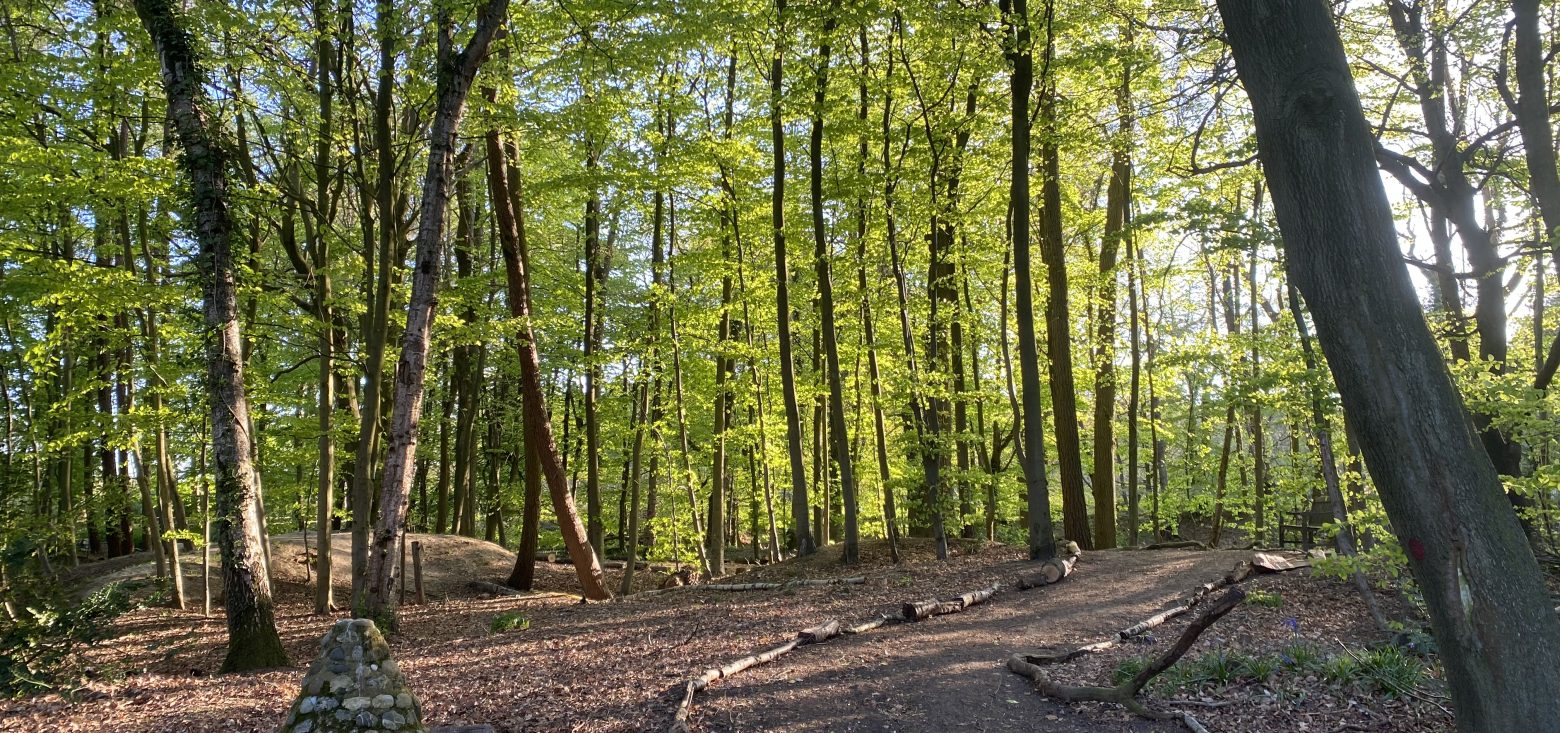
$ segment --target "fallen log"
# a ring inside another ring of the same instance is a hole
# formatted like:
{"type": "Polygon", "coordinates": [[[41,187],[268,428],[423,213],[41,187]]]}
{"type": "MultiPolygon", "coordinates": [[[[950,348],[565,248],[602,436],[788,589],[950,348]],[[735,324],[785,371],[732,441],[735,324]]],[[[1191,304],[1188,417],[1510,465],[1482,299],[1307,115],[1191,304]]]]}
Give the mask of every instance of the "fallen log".
{"type": "Polygon", "coordinates": [[[863,633],[876,629],[888,624],[903,622],[903,616],[880,615],[873,618],[862,621],[845,627],[841,629],[842,633],[851,635],[863,633]]]}
{"type": "Polygon", "coordinates": [[[1076,555],[1053,558],[1046,561],[1037,571],[1020,576],[1015,582],[1018,589],[1023,590],[1045,586],[1059,582],[1069,576],[1080,557],[1076,555]]]}
{"type": "MultiPolygon", "coordinates": [[[[708,669],[698,676],[686,682],[668,733],[691,733],[687,723],[695,695],[717,680],[725,678],[754,666],[771,661],[805,644],[823,643],[842,634],[858,634],[912,618],[908,615],[901,617],[881,614],[844,627],[835,619],[799,631],[796,637],[783,644],[758,654],[747,656],[719,667],[708,669]]],[[[946,599],[931,599],[927,601],[935,607],[932,615],[955,612],[988,601],[999,589],[994,585],[987,588],[971,591],[946,599]]],[[[906,603],[907,608],[916,604],[906,603]]]]}
{"type": "Polygon", "coordinates": [[[1177,719],[1195,732],[1206,730],[1187,712],[1159,712],[1149,709],[1137,699],[1137,695],[1148,682],[1174,665],[1190,648],[1204,631],[1244,600],[1246,592],[1238,587],[1233,587],[1216,601],[1186,629],[1171,649],[1157,657],[1135,676],[1114,687],[1075,686],[1058,684],[1046,678],[1041,668],[1017,654],[1011,656],[1007,662],[1008,670],[1032,679],[1042,694],[1069,702],[1107,702],[1119,704],[1142,717],[1159,720],[1177,719]]]}
{"type": "Polygon", "coordinates": [[[799,637],[806,643],[819,643],[827,640],[839,634],[841,627],[837,620],[831,620],[817,626],[804,629],[799,633],[799,637]]]}
{"type": "Polygon", "coordinates": [[[1242,582],[1250,576],[1253,567],[1251,562],[1241,561],[1221,579],[1200,585],[1176,604],[1117,632],[1110,638],[1090,644],[1069,649],[1060,650],[1045,648],[1020,655],[1030,664],[1041,665],[1065,663],[1089,654],[1107,650],[1121,642],[1140,635],[1192,610],[1215,590],[1242,582]]]}
{"type": "Polygon", "coordinates": [[[902,616],[905,621],[919,621],[934,616],[957,612],[969,607],[986,601],[996,593],[998,587],[994,585],[987,588],[944,599],[928,599],[903,603],[902,616]]]}
{"type": "Polygon", "coordinates": [[[1311,564],[1309,559],[1297,559],[1285,557],[1274,553],[1255,552],[1251,564],[1258,570],[1264,572],[1280,572],[1307,567],[1311,564]]]}
{"type": "Polygon", "coordinates": [[[1148,544],[1141,549],[1148,550],[1185,549],[1208,550],[1209,548],[1205,543],[1195,540],[1176,540],[1148,544]]]}

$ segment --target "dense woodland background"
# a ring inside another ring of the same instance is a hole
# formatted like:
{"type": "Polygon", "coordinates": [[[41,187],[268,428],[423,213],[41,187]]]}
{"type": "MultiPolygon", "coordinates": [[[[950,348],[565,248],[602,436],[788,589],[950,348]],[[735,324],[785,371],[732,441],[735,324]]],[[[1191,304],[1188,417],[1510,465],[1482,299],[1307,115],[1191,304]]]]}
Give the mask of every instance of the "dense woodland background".
{"type": "MultiPolygon", "coordinates": [[[[529,323],[567,484],[598,555],[693,562],[718,575],[726,562],[898,534],[1028,542],[1019,330],[1038,330],[1046,478],[1056,535],[1096,549],[1186,536],[1223,544],[1270,543],[1293,511],[1346,511],[1374,568],[1403,563],[1285,269],[1246,105],[1215,11],[1199,2],[1036,3],[1028,9],[1033,45],[1033,286],[1016,271],[1010,199],[1013,29],[989,3],[579,2],[516,3],[483,60],[458,133],[406,526],[483,537],[532,553],[563,544],[522,424],[519,341],[529,323]],[[492,171],[517,202],[533,308],[529,320],[513,316],[492,171]],[[1332,503],[1324,476],[1335,469],[1343,505],[1332,503]]],[[[0,4],[0,392],[5,393],[0,538],[9,556],[71,564],[148,549],[162,559],[200,547],[213,512],[201,281],[157,61],[135,10],[120,2],[0,4]]],[[[322,516],[366,546],[378,499],[407,305],[445,20],[459,46],[475,22],[475,3],[196,2],[183,9],[207,70],[211,119],[230,158],[244,367],[266,532],[318,531],[322,516]]],[[[1535,548],[1554,550],[1560,428],[1550,384],[1557,363],[1554,229],[1560,221],[1552,132],[1554,3],[1389,0],[1333,4],[1425,311],[1535,548]]]]}

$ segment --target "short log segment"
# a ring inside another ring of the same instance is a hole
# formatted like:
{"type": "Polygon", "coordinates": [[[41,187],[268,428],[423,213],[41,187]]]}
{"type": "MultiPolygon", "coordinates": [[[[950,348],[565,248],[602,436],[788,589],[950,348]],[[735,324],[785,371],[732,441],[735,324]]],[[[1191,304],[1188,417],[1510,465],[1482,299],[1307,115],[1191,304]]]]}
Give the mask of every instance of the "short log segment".
{"type": "Polygon", "coordinates": [[[802,630],[798,636],[804,643],[817,643],[825,641],[839,634],[841,629],[840,623],[836,620],[831,620],[819,625],[802,630]]]}
{"type": "Polygon", "coordinates": [[[919,621],[934,616],[957,612],[990,599],[997,591],[997,585],[945,599],[928,599],[903,603],[902,616],[905,621],[919,621]]]}
{"type": "Polygon", "coordinates": [[[1037,571],[1022,575],[1015,581],[1015,585],[1021,590],[1041,587],[1059,582],[1070,575],[1078,560],[1078,555],[1048,559],[1037,571]]]}
{"type": "Polygon", "coordinates": [[[1117,703],[1143,717],[1158,720],[1173,719],[1180,720],[1195,732],[1203,728],[1187,712],[1156,712],[1143,705],[1136,696],[1151,679],[1167,670],[1185,654],[1205,630],[1244,600],[1246,592],[1238,587],[1233,587],[1216,601],[1184,631],[1172,648],[1156,658],[1134,677],[1114,687],[1069,686],[1056,683],[1046,678],[1041,668],[1017,654],[1010,657],[1007,664],[1009,670],[1033,680],[1042,694],[1069,702],[1093,701],[1117,703]]]}

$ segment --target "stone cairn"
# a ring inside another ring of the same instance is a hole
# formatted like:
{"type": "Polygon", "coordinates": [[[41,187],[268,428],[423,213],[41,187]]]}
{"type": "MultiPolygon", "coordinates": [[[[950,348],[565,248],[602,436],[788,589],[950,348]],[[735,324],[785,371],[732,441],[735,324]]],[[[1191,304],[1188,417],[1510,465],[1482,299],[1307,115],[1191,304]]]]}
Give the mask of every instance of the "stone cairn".
{"type": "Polygon", "coordinates": [[[321,640],[319,654],[305,676],[301,693],[291,708],[280,733],[425,733],[418,702],[409,689],[395,661],[390,658],[389,647],[372,620],[344,619],[334,624],[321,640]]]}

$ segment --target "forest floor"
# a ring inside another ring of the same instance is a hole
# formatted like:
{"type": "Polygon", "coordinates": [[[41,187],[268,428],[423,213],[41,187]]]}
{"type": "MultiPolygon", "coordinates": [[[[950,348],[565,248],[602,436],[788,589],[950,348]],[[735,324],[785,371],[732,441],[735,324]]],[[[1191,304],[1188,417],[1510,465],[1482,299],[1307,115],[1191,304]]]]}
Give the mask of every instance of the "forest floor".
{"type": "MultiPolygon", "coordinates": [[[[687,677],[794,637],[798,630],[835,617],[846,622],[896,610],[903,601],[956,594],[1011,580],[1028,566],[1017,547],[955,543],[955,558],[938,564],[925,541],[910,540],[902,564],[891,564],[883,542],[864,543],[861,566],[840,568],[836,546],[815,556],[743,573],[736,582],[865,575],[866,584],[727,593],[693,587],[606,603],[579,604],[570,566],[538,562],[537,596],[490,598],[467,588],[469,579],[502,582],[514,557],[495,545],[465,538],[423,538],[429,603],[403,607],[400,631],[390,637],[393,652],[433,725],[489,723],[498,731],[664,732],[670,723],[687,677]],[[529,629],[496,633],[489,628],[496,614],[525,613],[529,629]]],[[[1038,694],[1029,681],[1005,670],[1004,661],[1013,652],[1097,641],[1152,614],[1200,584],[1217,579],[1251,552],[1166,550],[1087,552],[1067,580],[1041,589],[1003,592],[963,612],[799,648],[774,662],[713,683],[694,703],[690,724],[695,731],[862,731],[910,733],[953,731],[1149,732],[1182,730],[1178,724],[1143,721],[1112,705],[1057,703],[1038,694]]],[[[302,582],[301,546],[278,538],[278,625],[295,667],[242,675],[218,675],[226,631],[220,615],[201,617],[198,580],[187,592],[195,601],[190,612],[148,607],[120,618],[116,637],[86,653],[88,684],[71,698],[53,695],[0,703],[0,732],[271,731],[285,715],[327,620],[311,614],[309,587],[302,582]]],[[[1168,698],[1195,700],[1191,710],[1211,731],[1450,731],[1452,722],[1432,693],[1397,700],[1352,684],[1329,684],[1321,674],[1284,671],[1263,682],[1190,682],[1175,690],[1150,687],[1146,701],[1163,710],[1168,698]]],[[[1252,577],[1245,585],[1282,599],[1276,607],[1244,603],[1204,634],[1186,660],[1216,650],[1271,653],[1300,638],[1334,649],[1380,640],[1352,586],[1301,571],[1252,577]]],[[[1167,648],[1190,620],[1183,615],[1138,642],[1047,669],[1061,683],[1109,685],[1118,663],[1167,648]]],[[[1394,614],[1405,614],[1399,599],[1387,593],[1380,598],[1394,614]]],[[[662,576],[641,571],[646,587],[662,576]]]]}

